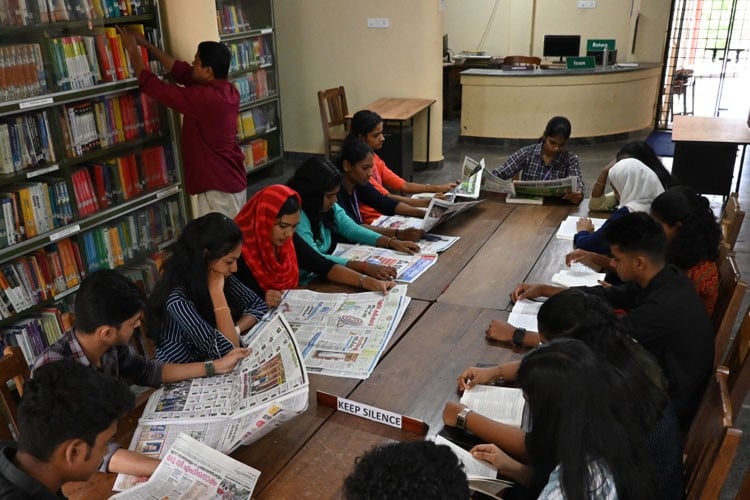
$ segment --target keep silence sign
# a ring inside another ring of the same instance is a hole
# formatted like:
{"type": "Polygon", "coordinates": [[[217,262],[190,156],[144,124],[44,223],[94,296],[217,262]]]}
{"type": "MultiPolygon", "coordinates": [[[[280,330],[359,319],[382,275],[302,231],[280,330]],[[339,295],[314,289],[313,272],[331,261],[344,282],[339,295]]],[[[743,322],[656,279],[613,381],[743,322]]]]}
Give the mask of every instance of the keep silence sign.
{"type": "Polygon", "coordinates": [[[317,401],[318,403],[355,416],[419,434],[426,434],[430,427],[423,421],[407,416],[402,415],[355,401],[335,396],[321,391],[317,391],[317,401]]]}

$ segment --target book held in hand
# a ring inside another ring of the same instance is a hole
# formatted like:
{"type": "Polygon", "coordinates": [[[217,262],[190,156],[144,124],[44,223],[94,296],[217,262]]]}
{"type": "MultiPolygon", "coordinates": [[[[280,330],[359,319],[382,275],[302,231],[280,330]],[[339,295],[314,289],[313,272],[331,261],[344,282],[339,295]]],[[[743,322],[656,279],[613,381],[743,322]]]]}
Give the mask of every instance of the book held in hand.
{"type": "Polygon", "coordinates": [[[483,385],[478,385],[466,390],[459,401],[472,410],[498,422],[518,427],[522,426],[524,417],[525,401],[522,390],[517,388],[483,385]]]}

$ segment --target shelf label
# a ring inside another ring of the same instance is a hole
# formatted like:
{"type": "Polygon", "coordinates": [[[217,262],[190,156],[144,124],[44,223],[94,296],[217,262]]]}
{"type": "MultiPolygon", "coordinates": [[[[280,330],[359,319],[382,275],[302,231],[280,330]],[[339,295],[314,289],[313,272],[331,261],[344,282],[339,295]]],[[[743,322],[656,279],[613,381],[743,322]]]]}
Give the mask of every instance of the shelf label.
{"type": "Polygon", "coordinates": [[[50,242],[54,242],[69,236],[76,233],[80,231],[80,226],[77,224],[76,224],[66,227],[59,231],[51,234],[49,238],[50,242]]]}
{"type": "Polygon", "coordinates": [[[165,197],[170,196],[180,191],[179,185],[175,185],[168,188],[166,189],[157,193],[156,194],[156,199],[160,199],[165,197]]]}
{"type": "Polygon", "coordinates": [[[26,101],[19,103],[19,109],[27,109],[40,106],[48,105],[54,103],[54,99],[51,97],[45,97],[47,98],[35,99],[37,100],[26,101]]]}
{"type": "Polygon", "coordinates": [[[59,171],[59,165],[55,164],[50,166],[29,172],[25,175],[27,179],[33,178],[50,172],[59,171]]]}
{"type": "Polygon", "coordinates": [[[263,35],[269,34],[273,32],[272,28],[264,28],[260,30],[260,34],[263,35]]]}

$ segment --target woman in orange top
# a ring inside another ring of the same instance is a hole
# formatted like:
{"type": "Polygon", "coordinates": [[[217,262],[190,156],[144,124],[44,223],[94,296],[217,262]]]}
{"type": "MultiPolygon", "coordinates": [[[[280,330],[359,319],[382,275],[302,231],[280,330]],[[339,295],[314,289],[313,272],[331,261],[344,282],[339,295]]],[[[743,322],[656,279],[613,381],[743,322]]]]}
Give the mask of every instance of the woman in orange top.
{"type": "Polygon", "coordinates": [[[677,186],[661,194],[654,199],[651,206],[651,213],[655,220],[662,224],[668,239],[667,262],[675,265],[684,271],[693,282],[700,297],[709,315],[713,315],[719,291],[719,277],[717,263],[721,230],[709,205],[709,201],[686,186],[677,186]]]}
{"type": "MultiPolygon", "coordinates": [[[[367,143],[373,151],[373,166],[369,181],[378,191],[397,201],[419,207],[428,207],[429,199],[416,199],[391,193],[389,190],[405,195],[427,192],[434,193],[444,193],[459,184],[455,182],[437,185],[408,182],[393,172],[377,154],[382,147],[385,140],[383,133],[383,119],[376,113],[369,110],[360,110],[352,116],[349,137],[358,138],[367,143]]],[[[365,224],[369,224],[382,214],[368,205],[361,205],[360,210],[365,224]]]]}

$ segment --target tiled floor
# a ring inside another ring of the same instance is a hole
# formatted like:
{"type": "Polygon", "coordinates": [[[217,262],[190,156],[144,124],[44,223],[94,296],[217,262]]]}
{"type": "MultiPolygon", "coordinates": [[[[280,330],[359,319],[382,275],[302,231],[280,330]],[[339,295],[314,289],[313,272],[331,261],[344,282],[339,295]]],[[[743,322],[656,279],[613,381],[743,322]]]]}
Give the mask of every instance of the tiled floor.
{"type": "MultiPolygon", "coordinates": [[[[459,122],[444,122],[444,164],[441,168],[415,172],[413,181],[434,184],[446,182],[458,178],[463,158],[467,155],[475,159],[484,158],[488,167],[499,165],[511,153],[519,147],[463,144],[458,142],[459,122]]],[[[735,425],[744,431],[744,435],[731,472],[725,485],[721,499],[733,499],[742,480],[743,475],[750,465],[750,396],[735,418],[735,425]]],[[[579,156],[587,191],[592,186],[602,167],[615,157],[616,153],[626,140],[601,144],[581,145],[571,145],[570,150],[579,156]]],[[[750,247],[747,242],[750,238],[750,217],[746,217],[735,246],[735,251],[738,264],[746,282],[750,279],[750,247]]],[[[284,183],[298,163],[287,161],[284,166],[283,173],[275,177],[263,176],[251,184],[248,188],[250,194],[266,185],[274,183],[284,183]]],[[[747,177],[750,173],[750,153],[745,158],[744,176],[739,197],[742,206],[746,211],[750,206],[750,182],[747,177]]],[[[740,316],[745,312],[750,302],[750,293],[745,299],[740,310],[740,316]]],[[[720,206],[720,199],[712,199],[712,204],[718,213],[720,206]]],[[[642,139],[646,136],[629,139],[642,139]]]]}

